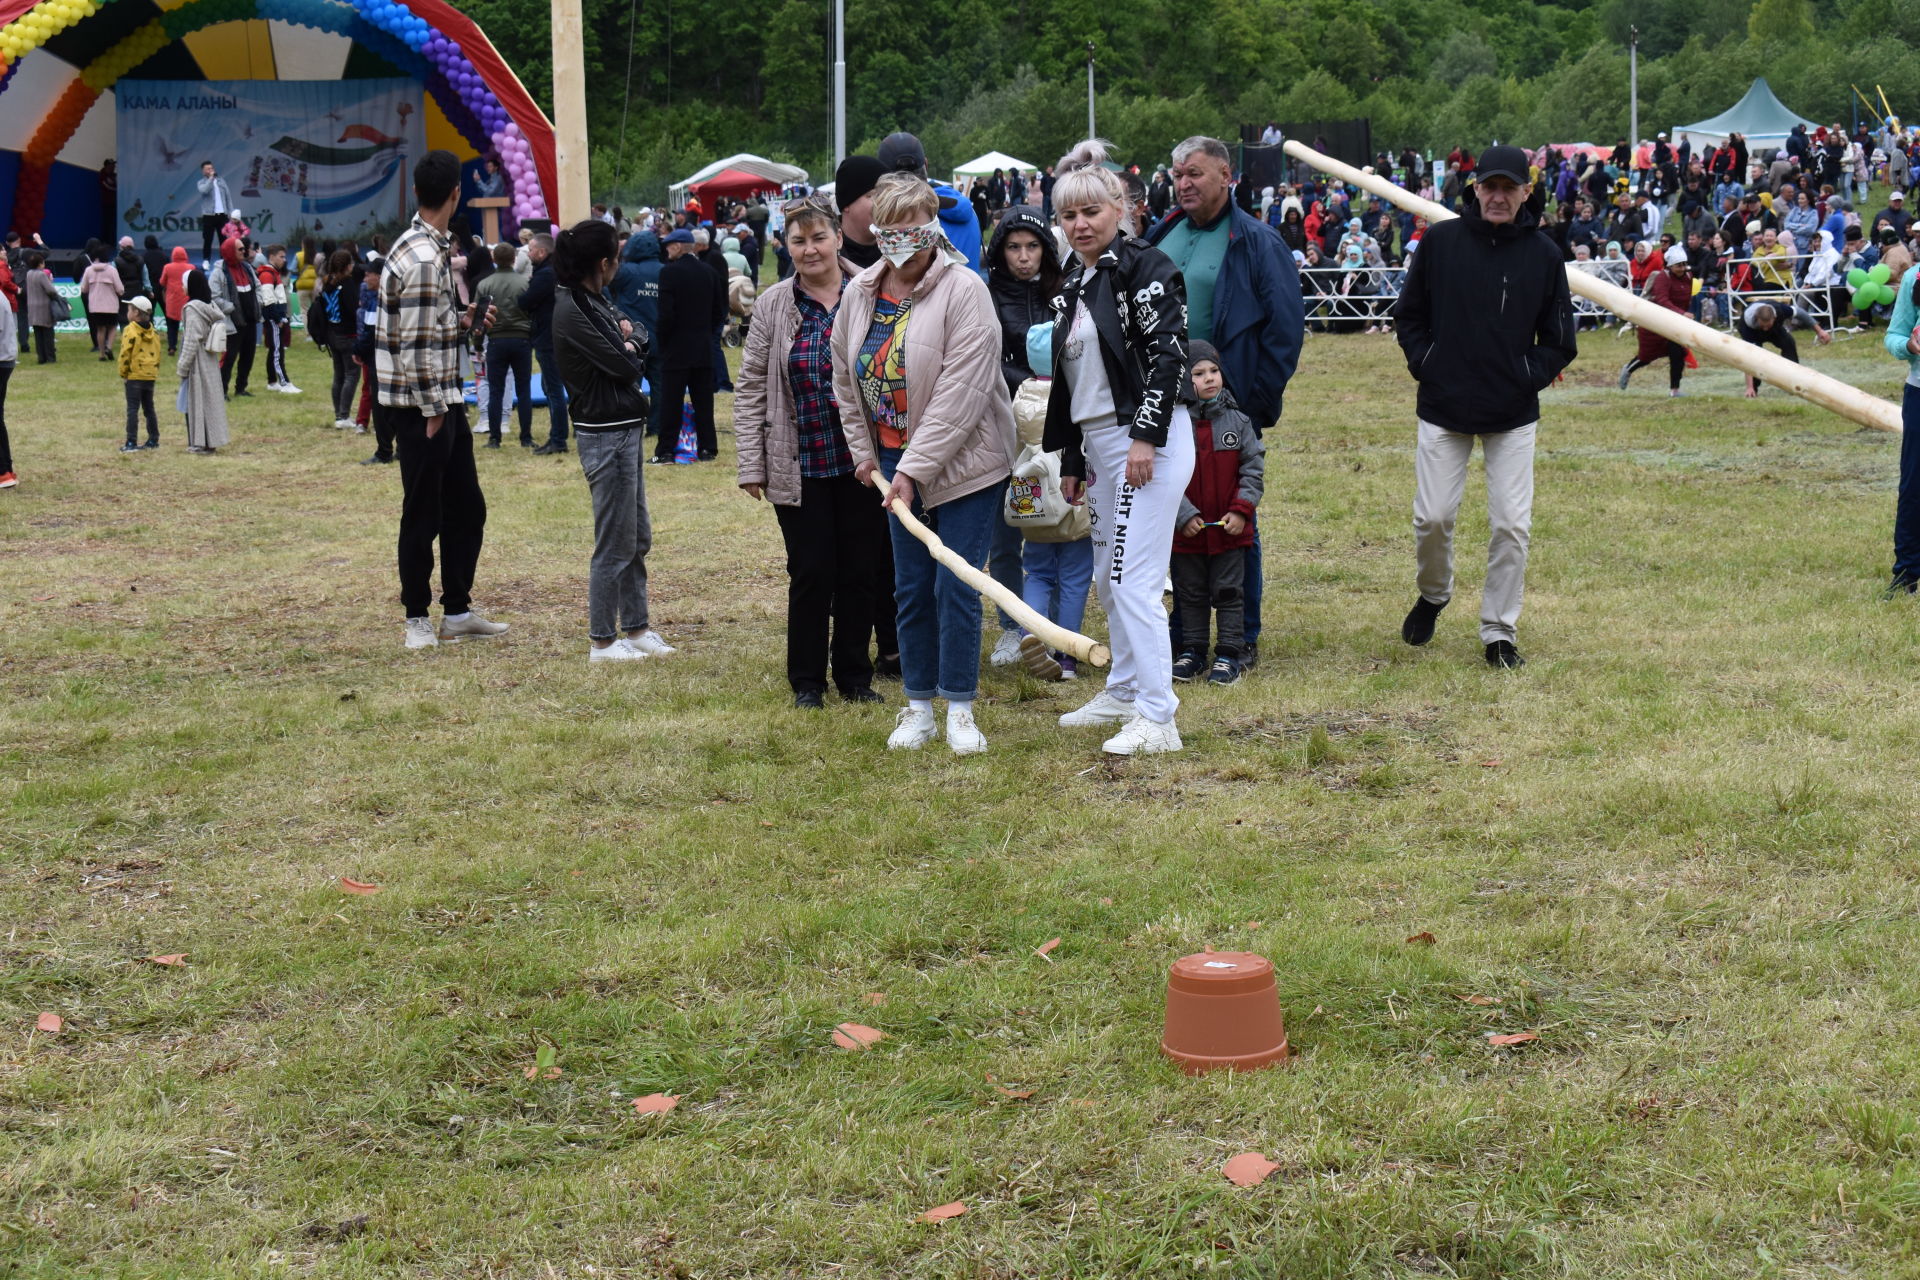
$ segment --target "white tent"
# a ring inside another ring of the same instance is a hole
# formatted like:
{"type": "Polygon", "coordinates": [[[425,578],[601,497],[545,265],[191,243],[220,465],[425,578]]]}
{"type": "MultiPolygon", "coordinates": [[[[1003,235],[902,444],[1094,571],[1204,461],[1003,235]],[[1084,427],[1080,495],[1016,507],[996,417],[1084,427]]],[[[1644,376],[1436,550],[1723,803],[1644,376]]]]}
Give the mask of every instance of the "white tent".
{"type": "Polygon", "coordinates": [[[808,181],[807,171],[797,166],[776,162],[748,153],[742,153],[714,162],[669,189],[669,205],[676,209],[684,206],[688,189],[700,186],[730,170],[764,179],[775,189],[808,181]]]}
{"type": "Polygon", "coordinates": [[[960,179],[978,176],[990,176],[996,169],[1001,171],[1016,170],[1029,174],[1037,171],[1037,167],[998,151],[991,151],[954,170],[955,185],[960,186],[960,179]]]}

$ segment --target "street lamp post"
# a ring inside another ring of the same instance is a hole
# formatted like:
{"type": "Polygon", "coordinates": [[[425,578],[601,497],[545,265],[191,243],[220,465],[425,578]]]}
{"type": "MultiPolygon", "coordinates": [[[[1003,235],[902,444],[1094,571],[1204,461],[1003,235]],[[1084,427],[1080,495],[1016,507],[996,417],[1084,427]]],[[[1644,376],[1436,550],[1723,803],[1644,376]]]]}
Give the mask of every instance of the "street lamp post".
{"type": "Polygon", "coordinates": [[[846,69],[844,43],[844,0],[834,0],[835,57],[833,78],[833,152],[836,169],[847,153],[846,132],[846,69]]]}
{"type": "Polygon", "coordinates": [[[1639,33],[1636,26],[1629,26],[1630,66],[1630,131],[1629,144],[1630,148],[1637,148],[1641,139],[1638,120],[1637,67],[1637,49],[1639,33]]]}

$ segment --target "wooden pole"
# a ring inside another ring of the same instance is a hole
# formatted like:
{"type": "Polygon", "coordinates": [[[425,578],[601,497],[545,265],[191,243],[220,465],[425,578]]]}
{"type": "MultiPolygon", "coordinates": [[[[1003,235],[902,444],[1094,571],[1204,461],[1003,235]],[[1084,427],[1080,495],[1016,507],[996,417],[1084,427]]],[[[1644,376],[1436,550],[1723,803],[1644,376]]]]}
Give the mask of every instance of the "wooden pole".
{"type": "MultiPolygon", "coordinates": [[[[935,533],[913,515],[907,503],[896,499],[890,509],[909,532],[926,545],[932,557],[966,583],[989,597],[1030,633],[1054,649],[1097,667],[1106,667],[1112,658],[1108,646],[1055,624],[1026,604],[1022,598],[974,567],[944,544],[935,533]]],[[[889,484],[876,467],[869,478],[874,487],[884,493],[889,484]]]]}
{"type": "Polygon", "coordinates": [[[591,207],[591,186],[588,158],[585,93],[585,73],[580,0],[551,0],[552,74],[554,109],[554,134],[558,192],[556,206],[549,211],[554,221],[563,226],[588,217],[591,207]]]}
{"type": "MultiPolygon", "coordinates": [[[[1600,304],[1627,321],[1654,332],[1870,428],[1897,433],[1902,430],[1900,407],[1824,374],[1642,298],[1635,294],[1570,266],[1566,269],[1571,291],[1600,304]]],[[[1439,204],[1419,197],[1375,174],[1366,173],[1290,139],[1283,145],[1287,154],[1428,219],[1429,224],[1458,216],[1439,204]]]]}

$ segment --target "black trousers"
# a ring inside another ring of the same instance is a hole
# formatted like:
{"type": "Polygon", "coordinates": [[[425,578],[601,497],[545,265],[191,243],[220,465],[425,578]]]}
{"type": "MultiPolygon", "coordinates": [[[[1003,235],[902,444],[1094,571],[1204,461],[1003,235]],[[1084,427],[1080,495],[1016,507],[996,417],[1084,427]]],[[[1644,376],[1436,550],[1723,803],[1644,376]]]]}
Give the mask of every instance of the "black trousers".
{"type": "Polygon", "coordinates": [[[169,317],[166,321],[168,337],[168,351],[170,355],[177,354],[178,340],[181,324],[180,320],[169,317]]]}
{"type": "Polygon", "coordinates": [[[371,422],[376,439],[376,456],[384,462],[391,462],[395,456],[395,432],[391,419],[392,411],[379,403],[376,396],[371,406],[370,412],[371,422]]]}
{"type": "Polygon", "coordinates": [[[13,464],[8,433],[5,420],[5,401],[8,384],[15,365],[10,363],[0,364],[0,475],[11,473],[13,469],[13,464]]]}
{"type": "Polygon", "coordinates": [[[691,396],[698,449],[701,453],[718,454],[714,414],[715,378],[712,368],[686,369],[667,368],[661,371],[660,393],[657,402],[660,406],[659,433],[655,456],[670,459],[675,455],[680,430],[682,402],[691,396]]]}
{"type": "Polygon", "coordinates": [[[227,214],[205,214],[201,215],[202,255],[203,261],[211,261],[214,243],[227,219],[227,214]]]}
{"type": "MultiPolygon", "coordinates": [[[[1744,341],[1757,345],[1774,345],[1788,361],[1798,363],[1797,343],[1784,318],[1777,318],[1773,327],[1765,331],[1749,327],[1743,319],[1735,321],[1738,333],[1744,341]]],[[[1763,381],[1756,378],[1754,382],[1757,389],[1765,385],[1763,381]]]]}
{"type": "Polygon", "coordinates": [[[126,406],[125,439],[127,444],[138,444],[139,415],[144,412],[148,441],[157,443],[158,435],[155,402],[155,382],[148,380],[125,380],[123,384],[126,406]]]}
{"type": "Polygon", "coordinates": [[[243,321],[235,317],[236,332],[228,336],[228,348],[221,360],[223,391],[245,392],[252,372],[257,346],[257,323],[243,321]]]}
{"type": "Polygon", "coordinates": [[[1244,648],[1244,588],[1247,548],[1233,548],[1213,555],[1178,553],[1171,556],[1171,571],[1179,629],[1181,649],[1205,653],[1208,647],[1210,614],[1218,633],[1215,649],[1216,655],[1237,658],[1244,648]]]}
{"type": "Polygon", "coordinates": [[[406,618],[426,617],[432,598],[431,580],[434,566],[434,541],[439,539],[441,566],[441,603],[448,614],[460,614],[468,611],[474,575],[483,540],[486,508],[475,465],[472,439],[464,404],[449,408],[439,429],[431,438],[426,435],[426,418],[415,408],[390,408],[385,411],[394,432],[403,491],[403,501],[397,549],[402,602],[406,618]]]}
{"type": "Polygon", "coordinates": [[[889,539],[885,518],[869,486],[860,485],[851,473],[831,478],[801,478],[801,505],[774,507],[787,550],[789,616],[787,628],[787,674],[793,691],[825,691],[830,660],[833,681],[843,692],[869,686],[875,673],[869,648],[878,586],[878,547],[889,539]]]}
{"type": "Polygon", "coordinates": [[[38,363],[43,364],[57,361],[57,352],[54,326],[32,326],[38,363]]]}
{"type": "MultiPolygon", "coordinates": [[[[1681,385],[1687,352],[1687,348],[1671,340],[1667,340],[1665,354],[1668,362],[1670,390],[1678,390],[1681,385]]],[[[1654,362],[1647,360],[1642,360],[1637,356],[1630,363],[1630,372],[1649,366],[1654,362]]]]}

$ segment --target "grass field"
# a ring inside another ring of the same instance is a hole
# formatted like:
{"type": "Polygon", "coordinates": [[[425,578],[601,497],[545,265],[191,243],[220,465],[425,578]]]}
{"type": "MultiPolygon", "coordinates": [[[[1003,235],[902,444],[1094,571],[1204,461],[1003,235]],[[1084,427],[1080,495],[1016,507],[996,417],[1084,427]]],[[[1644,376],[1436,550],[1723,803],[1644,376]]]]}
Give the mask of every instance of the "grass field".
{"type": "MultiPolygon", "coordinates": [[[[1426,652],[1397,641],[1410,587],[1412,389],[1390,338],[1311,336],[1268,462],[1266,631],[1260,669],[1238,687],[1186,696],[1183,755],[1115,763],[1054,717],[1091,691],[987,674],[979,715],[990,754],[886,753],[892,707],[792,711],[782,673],[784,570],[772,513],[734,491],[730,464],[652,470],[654,618],[679,655],[611,671],[584,661],[588,501],[575,456],[481,455],[491,516],[477,599],[513,629],[503,640],[404,653],[392,562],[399,479],[327,420],[319,358],[296,353],[305,396],[243,401],[221,457],[191,458],[172,414],[161,453],[122,458],[115,378],[70,339],[57,368],[20,367],[6,408],[23,485],[0,496],[0,904],[0,1274],[23,1277],[1155,1277],[1920,1275],[1920,816],[1915,605],[1882,602],[1898,443],[1708,366],[1670,403],[1659,368],[1614,391],[1628,341],[1604,335],[1546,399],[1522,672],[1487,671],[1475,635],[1485,503],[1469,488],[1459,596],[1426,652]],[[1297,1060],[1251,1076],[1181,1077],[1156,1052],[1166,965],[1209,945],[1273,958],[1297,1060]],[[1243,1191],[1218,1172],[1239,1151],[1264,1151],[1280,1171],[1243,1191]],[[853,1019],[890,1037],[862,1054],[833,1047],[830,1028],[853,1019]],[[677,1094],[671,1114],[637,1116],[631,1098],[677,1094]],[[916,1215],[954,1200],[966,1215],[929,1226],[916,1215]],[[1493,1050],[1486,1035],[1526,1030],[1537,1042],[1493,1050]]],[[[1902,374],[1870,337],[1807,354],[1830,372],[1892,397],[1902,374]]]]}

